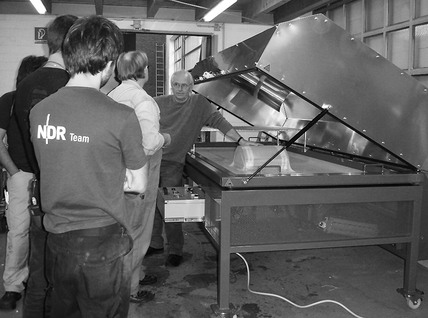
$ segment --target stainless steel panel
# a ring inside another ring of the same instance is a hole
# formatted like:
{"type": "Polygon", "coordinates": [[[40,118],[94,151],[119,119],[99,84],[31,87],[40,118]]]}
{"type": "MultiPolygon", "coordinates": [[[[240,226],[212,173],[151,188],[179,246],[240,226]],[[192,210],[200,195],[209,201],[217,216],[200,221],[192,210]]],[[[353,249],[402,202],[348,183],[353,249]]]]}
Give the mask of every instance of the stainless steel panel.
{"type": "MultiPolygon", "coordinates": [[[[252,125],[269,126],[280,126],[291,129],[300,128],[319,113],[322,106],[331,105],[329,114],[307,132],[306,141],[307,145],[347,154],[424,170],[428,169],[428,134],[425,129],[428,118],[428,92],[427,88],[385,59],[360,41],[352,38],[347,32],[322,15],[315,15],[280,24],[221,52],[197,64],[192,73],[196,80],[195,91],[252,125]]],[[[285,132],[279,137],[290,140],[290,135],[285,132]]],[[[304,143],[301,138],[297,142],[304,143]]]]}

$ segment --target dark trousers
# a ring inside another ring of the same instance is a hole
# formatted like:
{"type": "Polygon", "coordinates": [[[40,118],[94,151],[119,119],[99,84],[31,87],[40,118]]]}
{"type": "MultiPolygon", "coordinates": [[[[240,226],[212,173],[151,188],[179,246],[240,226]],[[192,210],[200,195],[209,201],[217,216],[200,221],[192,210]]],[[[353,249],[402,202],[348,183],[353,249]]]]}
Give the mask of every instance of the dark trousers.
{"type": "MultiPolygon", "coordinates": [[[[182,223],[178,222],[164,223],[161,215],[158,209],[156,208],[152,237],[150,247],[159,249],[164,247],[164,241],[162,235],[163,229],[165,225],[165,232],[169,247],[169,254],[183,255],[184,236],[182,229],[182,223]]],[[[159,187],[166,187],[183,186],[183,173],[184,165],[176,162],[167,161],[161,160],[159,187]]]]}
{"type": "Polygon", "coordinates": [[[132,240],[121,226],[116,224],[102,228],[72,231],[60,234],[49,233],[47,241],[47,263],[49,267],[47,275],[51,290],[51,317],[78,318],[82,317],[99,318],[126,318],[128,313],[130,294],[130,266],[129,253],[132,248],[132,240]]]}
{"type": "Polygon", "coordinates": [[[45,274],[45,254],[47,234],[42,225],[42,216],[31,216],[30,233],[30,245],[29,268],[29,277],[27,282],[23,310],[23,318],[46,318],[50,317],[49,310],[49,302],[46,297],[46,292],[48,284],[45,274]]]}

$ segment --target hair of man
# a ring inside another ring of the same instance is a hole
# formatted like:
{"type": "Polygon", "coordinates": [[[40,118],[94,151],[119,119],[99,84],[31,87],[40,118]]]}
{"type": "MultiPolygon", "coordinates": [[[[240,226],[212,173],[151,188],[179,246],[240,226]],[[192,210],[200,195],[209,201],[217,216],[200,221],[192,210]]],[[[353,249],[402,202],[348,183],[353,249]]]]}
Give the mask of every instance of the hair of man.
{"type": "Polygon", "coordinates": [[[28,75],[45,64],[47,62],[48,58],[44,56],[40,56],[30,55],[23,58],[19,67],[16,80],[16,86],[28,75]]]}
{"type": "Polygon", "coordinates": [[[70,29],[64,41],[62,53],[65,65],[71,76],[80,73],[88,73],[95,75],[104,70],[110,61],[115,61],[119,55],[123,50],[124,45],[123,36],[118,26],[106,18],[99,16],[90,16],[78,19],[70,29]]]}
{"type": "Polygon", "coordinates": [[[148,65],[148,58],[146,53],[141,51],[132,51],[126,52],[120,54],[116,64],[117,79],[121,81],[132,79],[136,80],[145,78],[145,69],[148,65]]]}
{"type": "Polygon", "coordinates": [[[47,32],[47,41],[50,55],[61,51],[62,45],[65,37],[67,33],[70,28],[78,18],[73,15],[63,15],[56,18],[48,25],[47,32]]]}
{"type": "Polygon", "coordinates": [[[176,78],[179,77],[184,76],[186,79],[190,87],[193,87],[194,83],[194,81],[193,77],[190,72],[189,72],[185,70],[179,70],[175,72],[171,75],[171,86],[174,83],[176,78]]]}

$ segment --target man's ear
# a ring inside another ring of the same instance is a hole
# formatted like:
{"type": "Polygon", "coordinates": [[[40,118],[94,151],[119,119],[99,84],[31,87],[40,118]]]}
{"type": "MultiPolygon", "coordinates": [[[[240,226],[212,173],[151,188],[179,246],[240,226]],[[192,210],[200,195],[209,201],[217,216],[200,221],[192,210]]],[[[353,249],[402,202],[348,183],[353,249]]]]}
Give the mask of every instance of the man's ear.
{"type": "Polygon", "coordinates": [[[110,71],[110,69],[114,66],[113,61],[109,61],[106,66],[105,69],[106,70],[110,71]]]}

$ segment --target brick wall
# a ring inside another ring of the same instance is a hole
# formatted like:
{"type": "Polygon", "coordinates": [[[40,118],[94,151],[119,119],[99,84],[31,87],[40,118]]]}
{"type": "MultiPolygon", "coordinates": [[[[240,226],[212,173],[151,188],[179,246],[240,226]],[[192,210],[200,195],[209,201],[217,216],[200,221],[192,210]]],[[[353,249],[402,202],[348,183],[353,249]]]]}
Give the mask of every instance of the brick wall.
{"type": "Polygon", "coordinates": [[[156,43],[165,43],[166,38],[165,35],[159,34],[147,34],[141,33],[136,35],[136,49],[143,51],[147,54],[149,63],[149,80],[144,86],[144,90],[151,96],[156,96],[156,43]]]}

